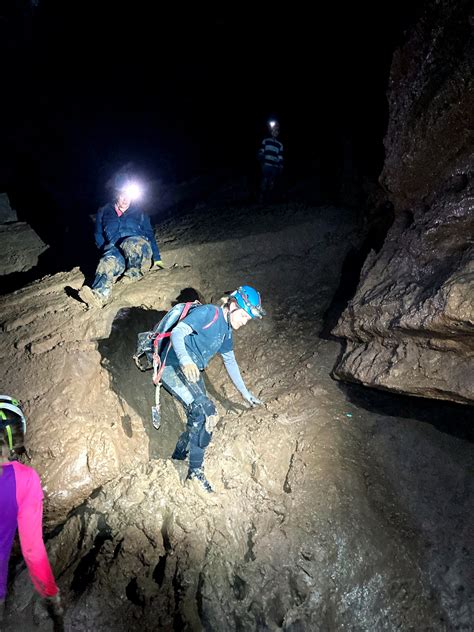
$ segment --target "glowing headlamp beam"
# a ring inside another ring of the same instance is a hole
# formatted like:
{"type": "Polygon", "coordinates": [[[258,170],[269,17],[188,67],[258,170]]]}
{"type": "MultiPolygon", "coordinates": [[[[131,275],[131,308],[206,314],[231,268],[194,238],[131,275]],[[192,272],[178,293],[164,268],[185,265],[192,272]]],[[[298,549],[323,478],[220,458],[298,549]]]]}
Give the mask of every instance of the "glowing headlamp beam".
{"type": "Polygon", "coordinates": [[[121,193],[125,195],[131,199],[131,200],[135,200],[139,199],[142,195],[142,188],[136,183],[131,183],[127,185],[121,190],[121,193]]]}

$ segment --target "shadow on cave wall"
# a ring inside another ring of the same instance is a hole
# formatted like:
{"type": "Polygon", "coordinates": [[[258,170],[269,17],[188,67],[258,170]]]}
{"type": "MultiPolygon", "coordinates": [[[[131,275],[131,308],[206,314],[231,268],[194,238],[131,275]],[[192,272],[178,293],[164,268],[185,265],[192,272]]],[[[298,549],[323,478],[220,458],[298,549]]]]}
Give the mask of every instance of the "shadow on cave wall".
{"type": "MultiPolygon", "coordinates": [[[[137,367],[133,359],[138,333],[151,330],[167,312],[136,307],[120,309],[113,322],[109,338],[99,341],[98,349],[102,357],[102,364],[110,372],[112,388],[116,394],[133,408],[143,421],[144,428],[149,438],[149,458],[168,458],[172,453],[179,435],[184,429],[184,414],[178,411],[179,404],[162,388],[161,393],[161,402],[162,424],[158,431],[153,427],[151,421],[151,409],[156,399],[151,370],[142,372],[137,367]]],[[[193,288],[184,288],[172,304],[196,300],[202,300],[202,296],[193,288]]],[[[127,435],[131,436],[130,420],[123,419],[122,424],[127,435]]]]}
{"type": "Polygon", "coordinates": [[[339,382],[338,386],[344,394],[347,400],[359,408],[381,415],[414,420],[429,424],[442,433],[450,435],[459,439],[474,443],[474,426],[472,422],[474,415],[474,407],[444,400],[436,400],[386,391],[368,387],[354,383],[339,382]]]}
{"type": "Polygon", "coordinates": [[[331,333],[350,300],[355,296],[360,279],[361,270],[369,254],[373,249],[377,254],[381,249],[388,232],[394,221],[394,207],[387,203],[380,208],[368,224],[365,237],[361,245],[350,249],[346,256],[341,269],[340,282],[331,302],[323,317],[323,327],[319,337],[329,340],[340,340],[331,333]]]}

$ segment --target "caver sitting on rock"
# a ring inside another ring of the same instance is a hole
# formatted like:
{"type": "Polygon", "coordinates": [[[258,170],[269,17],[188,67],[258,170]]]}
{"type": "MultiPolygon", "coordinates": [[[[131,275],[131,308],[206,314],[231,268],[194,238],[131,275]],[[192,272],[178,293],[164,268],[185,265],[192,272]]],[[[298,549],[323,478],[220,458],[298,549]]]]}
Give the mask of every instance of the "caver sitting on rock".
{"type": "Polygon", "coordinates": [[[253,287],[243,286],[230,295],[223,305],[202,305],[195,308],[175,326],[171,334],[171,347],[167,352],[166,364],[161,377],[162,384],[185,408],[187,419],[187,427],[178,440],[172,458],[179,460],[185,460],[189,453],[189,469],[187,478],[195,481],[205,490],[209,492],[214,491],[205,477],[203,469],[204,453],[212,438],[212,432],[217,422],[217,412],[214,404],[207,394],[201,373],[215,354],[220,352],[231,380],[244,399],[253,406],[263,403],[247,389],[242,378],[233,350],[233,332],[255,318],[260,319],[265,313],[261,305],[260,295],[253,287]]]}
{"type": "Polygon", "coordinates": [[[126,177],[121,177],[116,181],[115,196],[114,202],[108,203],[98,211],[96,218],[95,233],[95,241],[97,246],[102,252],[92,287],[83,286],[78,294],[85,303],[103,303],[108,299],[112,291],[112,286],[122,274],[132,280],[139,279],[152,265],[160,268],[164,268],[159,250],[149,218],[134,201],[138,194],[138,188],[126,177]]]}

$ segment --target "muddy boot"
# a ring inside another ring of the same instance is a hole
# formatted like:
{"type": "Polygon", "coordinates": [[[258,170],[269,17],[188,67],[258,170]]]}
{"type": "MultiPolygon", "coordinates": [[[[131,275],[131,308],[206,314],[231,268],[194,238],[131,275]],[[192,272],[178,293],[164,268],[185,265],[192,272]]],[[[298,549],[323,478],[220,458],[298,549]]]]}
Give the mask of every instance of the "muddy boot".
{"type": "Polygon", "coordinates": [[[199,484],[200,488],[209,493],[211,493],[214,491],[212,487],[206,478],[204,474],[203,468],[190,468],[187,476],[186,480],[194,481],[199,484]]]}
{"type": "Polygon", "coordinates": [[[189,437],[189,433],[183,433],[178,440],[177,444],[171,457],[174,460],[185,460],[187,457],[189,450],[188,451],[189,437]]]}
{"type": "Polygon", "coordinates": [[[132,268],[134,267],[127,269],[125,273],[124,274],[124,280],[129,280],[130,282],[138,280],[143,277],[142,271],[137,268],[132,268]]]}
{"type": "Polygon", "coordinates": [[[110,292],[95,290],[91,289],[89,286],[85,285],[79,290],[78,294],[80,298],[84,303],[90,307],[102,307],[107,301],[110,292]]]}

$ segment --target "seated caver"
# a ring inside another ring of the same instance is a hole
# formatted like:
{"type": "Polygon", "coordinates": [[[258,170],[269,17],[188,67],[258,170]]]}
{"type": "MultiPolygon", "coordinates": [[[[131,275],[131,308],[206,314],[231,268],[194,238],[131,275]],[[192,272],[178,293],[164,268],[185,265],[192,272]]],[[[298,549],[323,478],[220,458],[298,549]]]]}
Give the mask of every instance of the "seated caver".
{"type": "Polygon", "coordinates": [[[99,210],[96,217],[95,232],[95,242],[102,254],[96,272],[92,287],[83,286],[78,295],[87,303],[104,303],[111,295],[113,284],[123,275],[131,280],[137,280],[153,266],[162,269],[164,266],[149,218],[142,210],[135,200],[138,194],[138,188],[127,178],[121,178],[116,182],[115,197],[114,201],[107,204],[99,210]]]}

